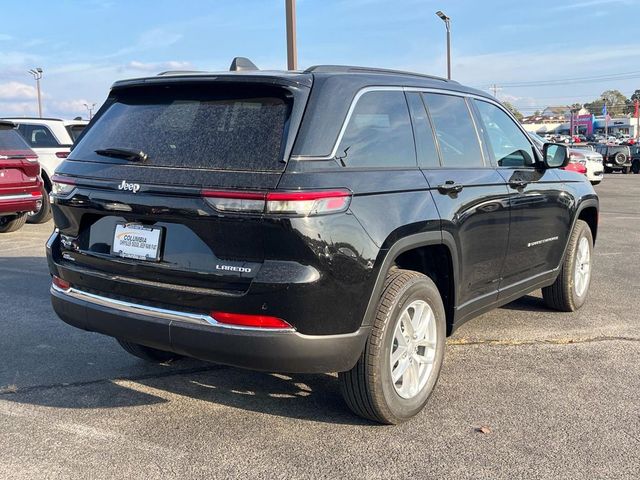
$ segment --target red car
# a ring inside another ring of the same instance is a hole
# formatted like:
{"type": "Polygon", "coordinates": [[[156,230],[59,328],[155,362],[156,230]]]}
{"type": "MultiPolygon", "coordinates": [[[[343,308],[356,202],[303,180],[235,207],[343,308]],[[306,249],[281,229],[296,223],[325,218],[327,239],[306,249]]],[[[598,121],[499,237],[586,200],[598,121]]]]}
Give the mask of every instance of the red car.
{"type": "Polygon", "coordinates": [[[42,203],[42,181],[40,177],[40,168],[37,155],[28,145],[15,128],[13,123],[0,120],[0,233],[12,232],[22,227],[26,221],[28,212],[36,210],[42,203]]]}
{"type": "Polygon", "coordinates": [[[572,161],[565,167],[563,167],[564,170],[573,171],[582,174],[586,175],[587,173],[587,169],[585,165],[581,163],[572,161]]]}

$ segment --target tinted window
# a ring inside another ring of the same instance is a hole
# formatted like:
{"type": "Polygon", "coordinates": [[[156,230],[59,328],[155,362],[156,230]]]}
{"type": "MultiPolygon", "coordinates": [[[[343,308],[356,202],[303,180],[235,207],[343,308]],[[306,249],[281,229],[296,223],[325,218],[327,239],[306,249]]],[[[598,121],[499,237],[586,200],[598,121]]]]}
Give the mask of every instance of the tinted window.
{"type": "Polygon", "coordinates": [[[468,108],[463,97],[438,94],[424,94],[423,97],[430,113],[440,150],[443,165],[447,167],[483,167],[483,160],[477,134],[468,108]]]}
{"type": "Polygon", "coordinates": [[[90,161],[124,163],[122,159],[96,155],[95,149],[125,148],[145,151],[149,157],[148,164],[154,166],[252,171],[283,170],[282,148],[291,102],[283,89],[275,87],[202,86],[191,85],[187,86],[158,86],[120,91],[77,144],[69,158],[90,161]]]}
{"type": "Polygon", "coordinates": [[[337,151],[337,156],[346,167],[391,167],[416,166],[414,140],[406,101],[403,91],[373,91],[363,94],[358,100],[337,151]]]}
{"type": "Polygon", "coordinates": [[[3,151],[5,155],[9,151],[18,151],[29,150],[28,145],[15,128],[8,126],[0,124],[0,155],[3,151]]]}
{"type": "Polygon", "coordinates": [[[439,159],[434,139],[431,123],[427,115],[423,102],[419,93],[415,92],[411,92],[407,94],[407,100],[412,117],[417,154],[419,166],[428,167],[435,167],[440,165],[439,159]]]}
{"type": "Polygon", "coordinates": [[[531,166],[535,163],[533,153],[532,146],[525,135],[505,112],[496,106],[487,102],[481,101],[476,101],[479,113],[486,132],[489,138],[489,147],[493,155],[497,165],[503,167],[516,167],[531,166]]]}
{"type": "Polygon", "coordinates": [[[55,148],[60,146],[60,144],[49,129],[49,128],[43,125],[36,125],[22,124],[18,127],[20,132],[27,142],[32,148],[55,148]]]}
{"type": "Polygon", "coordinates": [[[79,136],[83,131],[85,129],[85,125],[67,125],[66,129],[70,136],[73,142],[75,142],[79,136]]]}

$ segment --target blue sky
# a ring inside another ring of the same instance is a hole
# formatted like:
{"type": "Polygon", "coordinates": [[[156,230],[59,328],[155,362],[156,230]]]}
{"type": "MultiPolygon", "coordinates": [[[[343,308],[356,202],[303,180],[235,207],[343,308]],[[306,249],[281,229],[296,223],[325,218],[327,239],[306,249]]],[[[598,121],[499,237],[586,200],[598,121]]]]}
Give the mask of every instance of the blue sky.
{"type": "MultiPolygon", "coordinates": [[[[640,38],[636,21],[640,0],[588,0],[526,1],[506,0],[466,1],[397,0],[297,0],[299,67],[322,63],[363,65],[405,69],[444,76],[445,72],[444,23],[433,13],[442,8],[452,19],[453,78],[463,83],[485,89],[491,84],[503,85],[497,95],[529,112],[538,107],[590,101],[606,89],[617,88],[628,96],[640,86],[640,38]],[[508,86],[513,83],[595,76],[634,72],[618,79],[581,82],[551,86],[508,86]]],[[[34,83],[26,70],[41,66],[44,70],[43,88],[44,114],[69,117],[87,114],[83,103],[102,103],[113,80],[147,75],[170,69],[226,70],[233,56],[248,56],[261,68],[286,68],[284,0],[55,0],[25,0],[3,3],[0,24],[0,115],[33,115],[36,111],[34,83]]]]}

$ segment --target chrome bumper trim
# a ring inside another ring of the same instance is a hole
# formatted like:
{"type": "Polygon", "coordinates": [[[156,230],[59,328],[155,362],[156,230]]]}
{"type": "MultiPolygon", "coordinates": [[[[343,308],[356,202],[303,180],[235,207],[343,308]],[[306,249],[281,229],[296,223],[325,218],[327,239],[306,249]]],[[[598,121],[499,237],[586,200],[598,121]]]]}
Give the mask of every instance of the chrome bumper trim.
{"type": "Polygon", "coordinates": [[[267,333],[287,333],[294,332],[295,328],[262,328],[233,325],[220,323],[213,317],[209,315],[177,311],[144,305],[113,299],[83,291],[72,287],[68,290],[64,290],[53,284],[51,286],[51,293],[72,298],[126,313],[130,313],[155,318],[160,318],[173,321],[202,325],[218,328],[225,329],[248,331],[267,333]]]}
{"type": "Polygon", "coordinates": [[[17,194],[13,195],[0,195],[0,202],[4,201],[25,200],[32,200],[30,199],[36,200],[41,199],[41,196],[34,196],[30,194],[17,194]]]}

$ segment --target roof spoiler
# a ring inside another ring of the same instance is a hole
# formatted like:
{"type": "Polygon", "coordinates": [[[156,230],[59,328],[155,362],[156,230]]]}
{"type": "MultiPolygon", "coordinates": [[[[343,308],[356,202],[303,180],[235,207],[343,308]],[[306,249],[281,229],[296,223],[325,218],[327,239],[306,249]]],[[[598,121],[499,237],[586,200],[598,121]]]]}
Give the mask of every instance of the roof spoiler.
{"type": "Polygon", "coordinates": [[[260,69],[246,57],[235,57],[232,61],[230,66],[229,71],[255,71],[260,69]]]}

